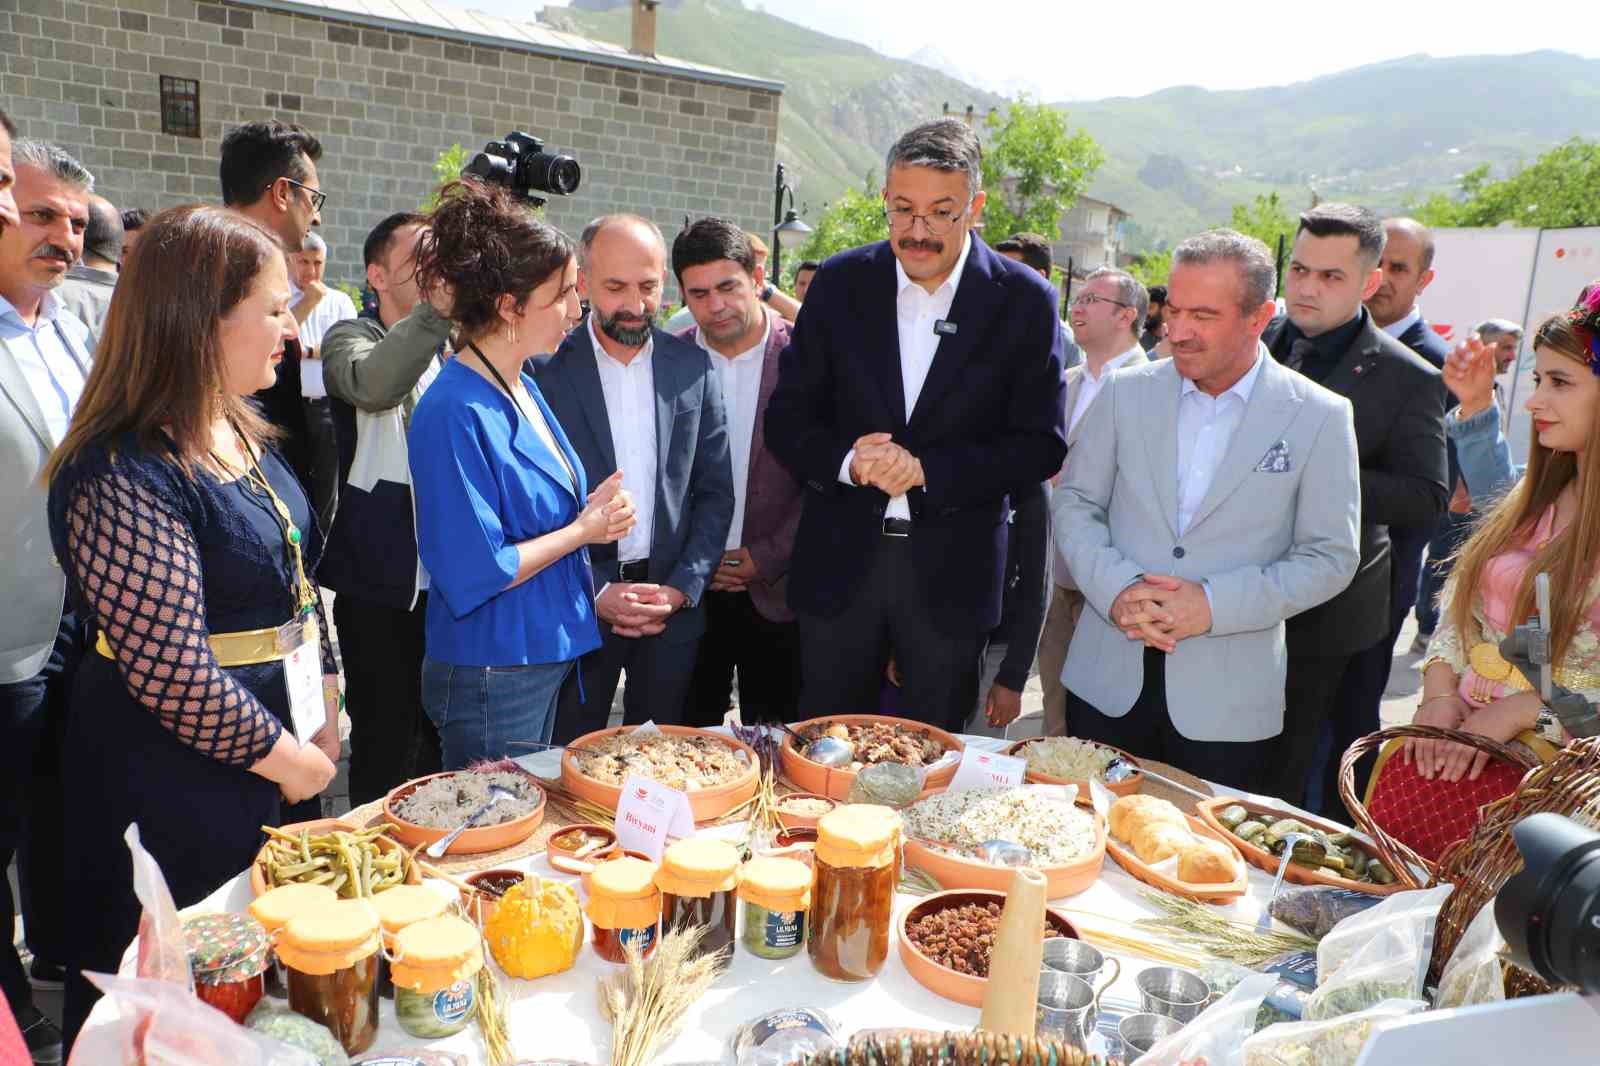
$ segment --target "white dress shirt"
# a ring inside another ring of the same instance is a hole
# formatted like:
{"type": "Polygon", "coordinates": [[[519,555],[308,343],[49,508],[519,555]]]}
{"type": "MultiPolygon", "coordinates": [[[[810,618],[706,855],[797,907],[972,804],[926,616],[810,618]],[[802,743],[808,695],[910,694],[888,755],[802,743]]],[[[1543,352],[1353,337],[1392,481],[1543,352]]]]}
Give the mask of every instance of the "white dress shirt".
{"type": "Polygon", "coordinates": [[[600,341],[591,312],[587,324],[601,382],[615,455],[623,476],[623,486],[632,497],[636,521],[630,532],[618,542],[618,560],[625,563],[649,558],[652,541],[658,458],[655,391],[653,372],[653,335],[627,365],[608,355],[600,341]]]}
{"type": "Polygon", "coordinates": [[[697,330],[698,344],[709,353],[714,371],[721,387],[726,410],[735,503],[726,548],[732,550],[743,546],[743,529],[749,468],[765,351],[771,331],[771,312],[763,309],[766,324],[759,341],[753,346],[730,359],[710,347],[703,330],[697,330]]]}
{"type": "Polygon", "coordinates": [[[1215,398],[1202,391],[1188,378],[1182,382],[1178,415],[1178,533],[1185,533],[1204,499],[1216,472],[1242,420],[1265,357],[1259,353],[1252,367],[1230,388],[1215,398]]]}
{"type": "Polygon", "coordinates": [[[1127,364],[1129,360],[1143,354],[1143,349],[1136,341],[1134,346],[1108,361],[1102,368],[1101,373],[1097,376],[1091,371],[1086,355],[1075,404],[1070,416],[1068,427],[1069,436],[1100,391],[1112,371],[1127,364]]]}
{"type": "Polygon", "coordinates": [[[1408,315],[1387,326],[1381,327],[1383,332],[1398,340],[1414,324],[1422,318],[1420,306],[1414,305],[1412,309],[1408,315]]]}
{"type": "MultiPolygon", "coordinates": [[[[970,235],[965,235],[960,256],[946,280],[931,294],[907,275],[897,258],[895,265],[897,284],[896,310],[900,363],[905,415],[910,420],[937,351],[941,335],[935,331],[935,324],[949,315],[971,247],[970,235]]],[[[886,511],[886,518],[910,519],[909,505],[905,495],[891,498],[886,511]]],[[[850,466],[855,454],[853,449],[845,456],[838,480],[851,485],[850,466]]]]}
{"type": "MultiPolygon", "coordinates": [[[[350,298],[344,292],[327,285],[328,291],[299,328],[299,337],[302,348],[312,348],[320,356],[324,335],[336,322],[357,317],[357,312],[350,298]]],[[[302,397],[309,399],[319,399],[327,396],[321,359],[303,358],[300,364],[302,397]]],[[[291,283],[290,307],[298,304],[304,293],[291,283]]]]}
{"type": "Polygon", "coordinates": [[[70,419],[85,384],[85,374],[78,360],[67,347],[67,341],[57,323],[57,317],[70,315],[52,292],[43,296],[34,324],[28,325],[10,302],[0,296],[0,334],[15,341],[10,348],[55,441],[59,443],[65,436],[70,419]]]}

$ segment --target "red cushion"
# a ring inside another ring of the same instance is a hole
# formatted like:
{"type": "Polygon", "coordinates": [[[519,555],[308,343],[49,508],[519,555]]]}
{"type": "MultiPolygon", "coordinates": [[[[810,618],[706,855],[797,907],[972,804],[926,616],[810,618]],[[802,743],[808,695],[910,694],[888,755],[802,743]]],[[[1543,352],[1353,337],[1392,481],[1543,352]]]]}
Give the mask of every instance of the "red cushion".
{"type": "Polygon", "coordinates": [[[1397,751],[1380,766],[1371,787],[1367,807],[1375,822],[1388,833],[1431,862],[1436,862],[1449,845],[1469,835],[1477,823],[1480,807],[1515,792],[1525,772],[1523,768],[1491,758],[1477,780],[1448,781],[1423,778],[1414,761],[1405,761],[1397,751]]]}

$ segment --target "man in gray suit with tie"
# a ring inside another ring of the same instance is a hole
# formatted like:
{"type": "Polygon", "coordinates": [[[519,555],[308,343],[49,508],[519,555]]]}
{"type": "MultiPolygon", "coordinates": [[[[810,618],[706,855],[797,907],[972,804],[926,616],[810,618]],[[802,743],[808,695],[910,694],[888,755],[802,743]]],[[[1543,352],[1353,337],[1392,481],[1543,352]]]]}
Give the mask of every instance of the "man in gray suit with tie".
{"type": "Polygon", "coordinates": [[[0,947],[0,989],[11,1003],[31,1051],[46,1062],[53,1044],[59,1056],[60,1033],[33,1007],[30,986],[61,988],[62,931],[60,734],[67,706],[67,686],[81,647],[79,630],[65,604],[65,579],[54,557],[46,519],[46,495],[39,479],[46,458],[61,441],[90,369],[90,330],[60,304],[57,289],[82,250],[93,178],[75,159],[53,145],[23,140],[10,145],[10,124],[0,116],[0,173],[8,176],[15,161],[15,209],[0,214],[0,459],[0,627],[0,925],[8,934],[0,947]],[[26,975],[9,938],[15,908],[3,871],[16,851],[28,943],[36,958],[26,975]]]}
{"type": "Polygon", "coordinates": [[[1070,450],[1063,484],[1053,499],[1054,537],[1087,601],[1063,671],[1069,731],[1233,786],[1255,790],[1266,782],[1264,761],[1284,721],[1285,619],[1334,596],[1350,581],[1359,559],[1360,479],[1350,403],[1280,366],[1259,342],[1274,312],[1275,268],[1264,244],[1226,229],[1187,239],[1175,250],[1166,310],[1172,359],[1116,371],[1084,418],[1080,434],[1096,446],[1070,450]]]}

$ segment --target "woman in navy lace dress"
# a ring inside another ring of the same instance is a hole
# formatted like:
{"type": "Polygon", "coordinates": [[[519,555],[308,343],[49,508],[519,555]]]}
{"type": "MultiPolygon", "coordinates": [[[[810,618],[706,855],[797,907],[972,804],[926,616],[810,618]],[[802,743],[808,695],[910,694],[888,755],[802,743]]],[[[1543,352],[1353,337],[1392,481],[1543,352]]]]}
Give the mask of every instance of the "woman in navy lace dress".
{"type": "Polygon", "coordinates": [[[309,580],[321,542],[301,486],[269,444],[272,433],[245,398],[273,383],[285,340],[294,334],[284,256],[270,234],[220,208],[191,206],[167,211],[150,222],[123,273],[73,425],[47,470],[53,547],[95,632],[75,679],[64,753],[66,883],[80,906],[70,937],[65,1028],[69,1045],[97,995],[77,971],[113,971],[137,929],[139,910],[123,835],[131,821],[162,868],[178,907],[194,903],[249,865],[265,824],[279,824],[281,804],[313,797],[331,780],[337,749],[337,680],[309,580]],[[294,736],[290,674],[301,678],[297,711],[311,737],[294,736]]]}

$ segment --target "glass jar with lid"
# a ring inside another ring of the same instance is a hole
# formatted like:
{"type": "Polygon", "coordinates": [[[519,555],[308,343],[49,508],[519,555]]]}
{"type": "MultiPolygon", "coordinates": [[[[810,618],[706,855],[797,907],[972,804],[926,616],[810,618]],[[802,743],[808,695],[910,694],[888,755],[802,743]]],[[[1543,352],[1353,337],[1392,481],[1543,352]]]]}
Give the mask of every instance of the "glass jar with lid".
{"type": "Polygon", "coordinates": [[[746,950],[760,958],[778,960],[789,958],[797,954],[805,943],[807,910],[810,904],[813,871],[810,865],[798,859],[767,855],[750,860],[741,869],[738,890],[744,922],[743,941],[746,950]]]}
{"type": "Polygon", "coordinates": [[[590,876],[588,902],[584,908],[593,928],[593,941],[596,952],[606,961],[617,963],[625,961],[624,949],[628,943],[637,943],[642,957],[649,957],[655,949],[661,909],[661,895],[654,882],[657,864],[631,856],[600,862],[590,876]]]}
{"type": "Polygon", "coordinates": [[[184,924],[196,994],[201,1000],[221,1010],[240,1025],[264,995],[266,972],[269,968],[270,947],[267,933],[262,924],[248,914],[230,913],[207,913],[185,918],[184,924]]]}
{"type": "MultiPolygon", "coordinates": [[[[268,890],[255,898],[248,907],[250,915],[260,922],[271,939],[275,940],[290,919],[300,914],[337,902],[339,898],[334,890],[323,884],[292,883],[268,890]]],[[[280,999],[287,996],[287,986],[284,966],[274,950],[266,974],[266,995],[280,999]]]]}
{"type": "Polygon", "coordinates": [[[459,917],[444,915],[408,924],[393,937],[391,951],[396,1017],[409,1035],[424,1039],[443,1038],[461,1031],[472,1021],[476,1006],[475,978],[483,965],[481,936],[475,927],[459,917]]]}
{"type": "Polygon", "coordinates": [[[851,803],[837,808],[819,819],[808,948],[814,967],[826,977],[844,981],[861,981],[876,975],[886,960],[899,865],[898,852],[901,834],[901,816],[887,806],[851,803]]]}
{"type": "MultiPolygon", "coordinates": [[[[392,953],[394,949],[394,938],[402,930],[413,924],[443,915],[452,903],[451,899],[425,885],[400,884],[391,887],[371,897],[371,902],[378,915],[384,948],[392,953]]],[[[394,990],[387,960],[380,960],[379,989],[381,997],[393,998],[394,990]]]]}
{"type": "Polygon", "coordinates": [[[666,848],[661,865],[655,876],[655,884],[661,892],[662,929],[704,927],[705,933],[694,951],[694,956],[709,954],[731,946],[736,934],[738,910],[735,893],[739,879],[739,851],[730,841],[710,837],[696,837],[676,842],[666,848]]]}
{"type": "Polygon", "coordinates": [[[355,1055],[369,1048],[376,1038],[379,1006],[378,971],[381,938],[378,914],[367,899],[344,900],[291,918],[280,934],[277,951],[287,970],[288,1002],[290,1009],[328,1028],[349,1054],[355,1055]]]}

